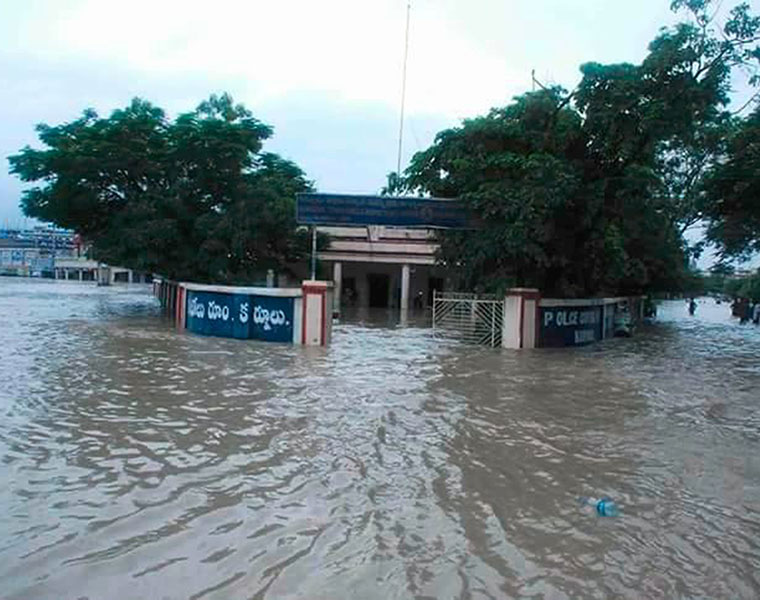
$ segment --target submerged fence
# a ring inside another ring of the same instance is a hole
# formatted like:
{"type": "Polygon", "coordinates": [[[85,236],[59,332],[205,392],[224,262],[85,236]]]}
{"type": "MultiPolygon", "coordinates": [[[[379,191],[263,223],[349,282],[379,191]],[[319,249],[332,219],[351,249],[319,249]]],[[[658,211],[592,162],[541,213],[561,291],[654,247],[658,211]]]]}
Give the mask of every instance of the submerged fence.
{"type": "Polygon", "coordinates": [[[457,339],[468,343],[493,347],[502,346],[502,334],[504,319],[504,298],[494,295],[482,295],[463,293],[433,291],[433,332],[435,337],[439,339],[449,338],[457,339]]]}

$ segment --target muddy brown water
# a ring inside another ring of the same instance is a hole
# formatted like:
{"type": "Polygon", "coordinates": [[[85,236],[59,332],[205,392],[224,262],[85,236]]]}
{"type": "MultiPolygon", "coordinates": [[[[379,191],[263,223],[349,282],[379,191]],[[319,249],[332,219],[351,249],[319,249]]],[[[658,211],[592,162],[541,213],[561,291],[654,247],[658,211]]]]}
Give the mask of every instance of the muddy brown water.
{"type": "Polygon", "coordinates": [[[660,322],[630,340],[613,340],[577,350],[498,351],[435,342],[421,319],[402,329],[386,314],[359,316],[336,326],[332,347],[320,349],[200,337],[174,331],[145,286],[99,289],[89,284],[0,278],[0,595],[6,598],[673,598],[677,597],[758,598],[760,585],[760,327],[738,325],[726,305],[704,300],[691,318],[683,301],[660,306],[660,322]],[[623,511],[619,518],[598,518],[578,511],[577,495],[614,496],[623,511]]]}

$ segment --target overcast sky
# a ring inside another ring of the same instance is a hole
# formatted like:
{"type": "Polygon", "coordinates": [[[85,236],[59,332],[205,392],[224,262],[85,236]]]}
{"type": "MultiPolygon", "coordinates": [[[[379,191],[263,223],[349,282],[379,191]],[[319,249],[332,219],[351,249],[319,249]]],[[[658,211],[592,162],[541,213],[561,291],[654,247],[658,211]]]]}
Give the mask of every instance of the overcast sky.
{"type": "MultiPolygon", "coordinates": [[[[376,193],[396,164],[406,8],[407,0],[259,0],[207,2],[155,0],[0,0],[0,155],[5,157],[36,141],[34,127],[38,122],[57,124],[74,119],[88,106],[105,115],[139,95],[173,114],[190,110],[212,93],[229,92],[275,130],[266,148],[297,162],[316,183],[318,191],[376,193]]],[[[670,0],[412,0],[403,162],[429,145],[438,131],[497,106],[530,89],[532,68],[540,81],[572,88],[579,82],[579,65],[584,62],[640,62],[659,28],[678,20],[669,10],[670,0]]],[[[25,225],[18,205],[22,183],[8,174],[7,160],[0,172],[0,225],[25,225]]]]}
{"type": "MultiPolygon", "coordinates": [[[[4,0],[0,1],[0,154],[5,157],[36,141],[34,125],[40,122],[56,124],[76,118],[85,107],[94,107],[104,116],[139,95],[173,113],[190,110],[211,93],[228,91],[276,131],[267,148],[298,162],[321,191],[374,193],[384,184],[386,174],[395,169],[406,5],[406,0],[196,2],[80,0],[4,0]]],[[[437,131],[509,101],[511,97],[530,89],[532,67],[540,80],[571,87],[578,81],[578,65],[587,61],[639,61],[660,26],[673,21],[667,0],[641,0],[637,3],[602,0],[412,0],[403,161],[429,145],[437,131]]],[[[21,184],[7,173],[7,161],[0,172],[0,224],[21,224],[22,216],[18,206],[21,184]]]]}

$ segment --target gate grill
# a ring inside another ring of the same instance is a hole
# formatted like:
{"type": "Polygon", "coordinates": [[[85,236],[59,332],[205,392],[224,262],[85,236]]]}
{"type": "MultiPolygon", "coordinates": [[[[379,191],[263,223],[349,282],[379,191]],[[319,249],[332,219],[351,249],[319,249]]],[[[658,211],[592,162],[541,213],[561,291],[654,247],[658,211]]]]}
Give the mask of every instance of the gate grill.
{"type": "Polygon", "coordinates": [[[501,346],[504,307],[503,298],[495,295],[481,295],[466,293],[442,292],[434,291],[433,298],[433,334],[436,339],[455,339],[467,343],[494,347],[501,346]]]}

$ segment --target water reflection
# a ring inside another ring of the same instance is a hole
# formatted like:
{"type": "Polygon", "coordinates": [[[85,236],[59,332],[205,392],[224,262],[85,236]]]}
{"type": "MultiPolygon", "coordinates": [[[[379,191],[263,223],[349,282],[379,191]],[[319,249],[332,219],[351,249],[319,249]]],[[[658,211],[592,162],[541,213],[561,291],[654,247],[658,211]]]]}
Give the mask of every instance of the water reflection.
{"type": "Polygon", "coordinates": [[[614,340],[583,349],[519,352],[472,348],[433,342],[424,315],[411,314],[405,328],[389,312],[348,315],[336,327],[333,347],[324,349],[198,337],[175,332],[142,287],[101,290],[83,284],[5,280],[0,280],[0,308],[14,319],[0,330],[3,420],[0,424],[0,534],[0,573],[7,598],[112,597],[525,597],[755,597],[759,594],[757,530],[760,525],[760,418],[757,413],[759,328],[740,326],[727,316],[728,307],[702,303],[692,319],[681,302],[661,308],[661,322],[631,340],[614,340]],[[576,495],[610,493],[624,506],[621,519],[597,519],[577,512],[576,495]]]}

